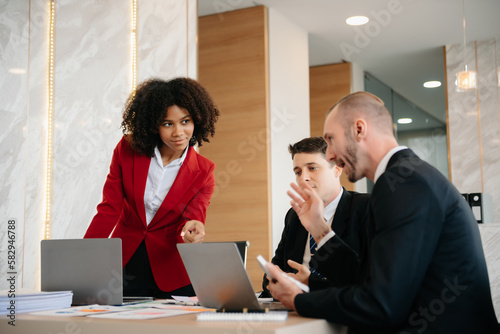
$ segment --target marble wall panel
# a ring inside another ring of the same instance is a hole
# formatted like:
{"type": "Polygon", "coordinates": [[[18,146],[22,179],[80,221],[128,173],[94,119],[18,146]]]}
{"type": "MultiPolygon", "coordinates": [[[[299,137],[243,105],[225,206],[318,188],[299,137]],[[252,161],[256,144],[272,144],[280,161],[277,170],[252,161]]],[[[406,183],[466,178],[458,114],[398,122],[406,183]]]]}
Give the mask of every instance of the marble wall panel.
{"type": "Polygon", "coordinates": [[[464,64],[463,45],[450,45],[446,47],[448,108],[451,175],[452,181],[461,192],[484,192],[493,196],[494,222],[500,222],[500,175],[498,171],[500,167],[500,105],[498,79],[498,55],[500,51],[498,40],[492,40],[472,42],[467,44],[467,62],[469,70],[477,70],[477,78],[478,88],[469,92],[456,92],[454,82],[456,72],[463,70],[464,64]]]}
{"type": "Polygon", "coordinates": [[[188,61],[187,70],[187,76],[194,79],[198,79],[198,45],[197,41],[198,37],[198,7],[197,0],[187,0],[187,8],[188,14],[186,22],[187,22],[187,35],[188,33],[187,56],[188,61]]]}
{"type": "MultiPolygon", "coordinates": [[[[500,176],[498,172],[500,169],[500,126],[499,128],[500,113],[498,99],[499,88],[497,84],[497,70],[496,56],[498,44],[494,39],[486,41],[477,42],[478,68],[478,93],[479,107],[478,111],[480,116],[481,146],[483,173],[483,192],[492,195],[493,203],[500,203],[500,176]]],[[[496,205],[494,209],[494,215],[500,223],[500,205],[496,205]]]]}
{"type": "Polygon", "coordinates": [[[159,1],[139,0],[138,3],[138,70],[138,83],[153,77],[157,77],[167,79],[179,76],[187,76],[188,72],[188,63],[187,58],[190,53],[196,52],[196,47],[192,45],[188,45],[188,39],[192,42],[192,25],[196,25],[197,17],[190,14],[188,20],[188,9],[193,11],[194,7],[189,5],[188,1],[159,1]],[[191,25],[189,29],[191,38],[188,38],[188,26],[191,25]]]}
{"type": "Polygon", "coordinates": [[[21,1],[8,1],[0,3],[0,99],[1,103],[0,108],[0,141],[3,145],[0,145],[0,173],[1,177],[0,208],[0,289],[6,289],[12,287],[7,280],[8,271],[15,279],[11,282],[19,289],[22,285],[23,246],[24,248],[23,236],[25,221],[25,194],[27,155],[26,139],[28,128],[28,61],[29,39],[29,0],[21,1]]]}
{"type": "MultiPolygon", "coordinates": [[[[477,105],[476,93],[473,90],[468,92],[456,92],[455,87],[455,76],[457,72],[464,70],[464,49],[462,44],[446,46],[447,85],[448,103],[448,116],[449,128],[448,126],[450,148],[451,178],[453,184],[462,192],[478,192],[482,191],[481,182],[481,169],[479,145],[479,135],[477,105]]],[[[467,43],[466,49],[468,69],[475,70],[475,42],[467,43]]]]}
{"type": "MultiPolygon", "coordinates": [[[[496,56],[496,62],[497,82],[497,92],[498,92],[497,96],[498,110],[497,112],[500,112],[500,38],[497,38],[495,42],[496,56]]],[[[500,116],[498,121],[499,123],[500,125],[500,116]]]]}
{"type": "Polygon", "coordinates": [[[82,238],[95,212],[96,206],[101,200],[104,181],[108,171],[112,152],[121,136],[120,126],[122,109],[130,90],[130,1],[112,1],[85,0],[81,1],[56,1],[55,53],[54,142],[54,148],[52,201],[52,238],[82,238]]]}

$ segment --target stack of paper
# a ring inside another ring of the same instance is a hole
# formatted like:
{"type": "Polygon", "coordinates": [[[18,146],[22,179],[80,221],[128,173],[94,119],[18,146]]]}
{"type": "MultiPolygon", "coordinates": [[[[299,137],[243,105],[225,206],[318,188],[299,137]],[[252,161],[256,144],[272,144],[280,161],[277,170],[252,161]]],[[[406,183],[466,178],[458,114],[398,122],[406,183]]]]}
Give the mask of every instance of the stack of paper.
{"type": "Polygon", "coordinates": [[[0,290],[0,315],[5,315],[47,310],[67,308],[71,306],[73,294],[71,291],[65,291],[47,292],[22,289],[16,290],[0,290]]]}

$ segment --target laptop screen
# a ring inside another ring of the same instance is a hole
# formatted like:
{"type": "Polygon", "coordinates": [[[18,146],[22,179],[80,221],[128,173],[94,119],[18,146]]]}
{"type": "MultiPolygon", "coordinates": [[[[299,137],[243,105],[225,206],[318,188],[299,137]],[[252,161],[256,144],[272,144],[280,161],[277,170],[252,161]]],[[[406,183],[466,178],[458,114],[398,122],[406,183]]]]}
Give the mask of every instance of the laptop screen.
{"type": "Polygon", "coordinates": [[[91,304],[114,305],[119,305],[123,302],[122,257],[121,239],[55,239],[41,241],[41,291],[62,291],[69,290],[73,291],[73,305],[87,305],[91,304]]]}
{"type": "Polygon", "coordinates": [[[240,254],[235,243],[229,242],[209,242],[211,243],[189,244],[176,244],[201,306],[230,310],[255,309],[261,309],[249,278],[243,264],[242,256],[240,254]]]}

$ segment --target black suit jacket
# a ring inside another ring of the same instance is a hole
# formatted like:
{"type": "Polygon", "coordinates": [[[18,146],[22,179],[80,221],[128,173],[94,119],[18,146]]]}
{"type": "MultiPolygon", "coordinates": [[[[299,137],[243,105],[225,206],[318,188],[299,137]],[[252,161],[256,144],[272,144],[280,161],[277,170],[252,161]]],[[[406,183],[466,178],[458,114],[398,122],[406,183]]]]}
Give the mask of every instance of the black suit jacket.
{"type": "Polygon", "coordinates": [[[357,329],[361,332],[374,333],[374,329],[379,329],[381,333],[498,333],[498,327],[492,304],[488,274],[477,224],[469,206],[457,190],[439,171],[420,159],[410,149],[397,152],[390,160],[386,170],[375,183],[372,193],[369,216],[375,233],[371,242],[370,259],[371,277],[362,285],[339,288],[334,287],[297,296],[294,302],[298,313],[304,316],[322,318],[357,329]]]}
{"type": "MultiPolygon", "coordinates": [[[[369,194],[361,194],[344,190],[336,210],[332,224],[335,236],[319,249],[312,258],[309,265],[322,275],[320,276],[310,274],[309,285],[312,290],[324,288],[330,284],[337,286],[342,286],[361,282],[364,275],[362,268],[367,251],[368,236],[366,227],[369,198],[369,194]]],[[[271,261],[286,272],[295,272],[287,263],[288,258],[302,264],[305,248],[309,234],[303,226],[294,210],[290,209],[286,215],[284,228],[280,242],[271,261]]],[[[268,281],[264,274],[262,297],[269,297],[270,295],[267,289],[268,281]]]]}

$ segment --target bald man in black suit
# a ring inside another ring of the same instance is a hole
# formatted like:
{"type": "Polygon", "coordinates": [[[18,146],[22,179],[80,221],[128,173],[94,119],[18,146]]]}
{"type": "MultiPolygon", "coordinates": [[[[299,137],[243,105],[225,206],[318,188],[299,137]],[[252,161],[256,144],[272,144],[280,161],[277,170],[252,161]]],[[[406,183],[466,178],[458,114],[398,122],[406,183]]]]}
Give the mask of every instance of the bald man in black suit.
{"type": "MultiPolygon", "coordinates": [[[[419,158],[409,149],[399,146],[394,137],[391,117],[380,98],[365,92],[358,92],[345,97],[331,108],[324,124],[324,138],[328,144],[327,159],[342,167],[352,182],[366,176],[375,182],[370,203],[370,224],[375,231],[371,241],[369,278],[362,284],[339,288],[333,287],[305,294],[287,280],[282,279],[270,283],[269,288],[274,297],[303,316],[323,318],[336,323],[347,325],[358,333],[468,333],[499,334],[498,325],[492,303],[488,274],[477,223],[470,208],[455,187],[437,170],[419,158]]],[[[289,192],[293,207],[305,228],[319,240],[331,230],[321,218],[320,200],[312,189],[292,185],[298,195],[289,192]]],[[[278,268],[268,265],[272,276],[279,277],[278,268]]]]}

